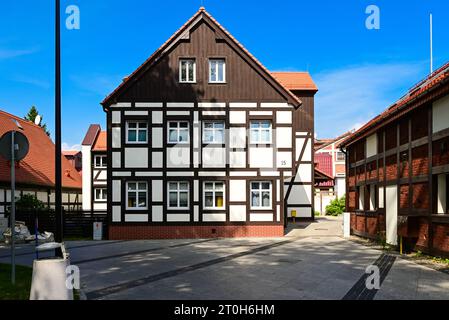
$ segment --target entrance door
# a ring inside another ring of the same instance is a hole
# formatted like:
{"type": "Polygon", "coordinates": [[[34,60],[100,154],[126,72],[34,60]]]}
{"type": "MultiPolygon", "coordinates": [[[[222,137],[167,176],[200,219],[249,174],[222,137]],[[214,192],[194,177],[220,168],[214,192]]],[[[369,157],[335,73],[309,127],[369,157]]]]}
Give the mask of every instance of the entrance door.
{"type": "Polygon", "coordinates": [[[386,200],[385,202],[386,206],[386,243],[393,245],[397,245],[397,231],[398,209],[398,188],[395,184],[394,186],[386,186],[386,200]]]}

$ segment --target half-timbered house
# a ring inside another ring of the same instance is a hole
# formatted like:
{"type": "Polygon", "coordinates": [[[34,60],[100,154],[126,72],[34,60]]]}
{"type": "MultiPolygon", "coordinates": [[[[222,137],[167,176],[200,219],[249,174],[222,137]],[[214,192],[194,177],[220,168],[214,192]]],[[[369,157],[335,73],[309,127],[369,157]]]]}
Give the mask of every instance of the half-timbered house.
{"type": "Polygon", "coordinates": [[[346,148],[347,156],[347,210],[351,212],[351,229],[353,234],[376,239],[384,239],[387,243],[434,254],[449,256],[449,188],[449,62],[415,86],[403,97],[381,114],[370,121],[343,142],[342,146],[346,148]]]}
{"type": "Polygon", "coordinates": [[[108,167],[107,158],[107,146],[106,131],[101,131],[101,125],[95,124],[90,126],[82,143],[82,156],[83,168],[82,172],[83,182],[83,210],[93,212],[105,212],[107,209],[107,171],[108,167]]]}
{"type": "Polygon", "coordinates": [[[292,214],[307,219],[313,219],[313,177],[314,97],[317,89],[308,73],[271,73],[208,13],[202,8],[101,103],[107,115],[108,209],[110,216],[109,237],[113,239],[224,237],[251,236],[283,236],[286,221],[292,214]]]}

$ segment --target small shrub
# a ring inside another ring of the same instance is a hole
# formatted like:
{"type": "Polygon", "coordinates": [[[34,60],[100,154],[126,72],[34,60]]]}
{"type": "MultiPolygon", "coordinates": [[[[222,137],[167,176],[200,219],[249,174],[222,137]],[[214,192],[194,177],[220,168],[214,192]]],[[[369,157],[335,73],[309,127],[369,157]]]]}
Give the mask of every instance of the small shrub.
{"type": "Polygon", "coordinates": [[[326,215],[333,216],[337,216],[342,215],[345,209],[345,197],[344,195],[341,199],[336,198],[333,200],[331,202],[326,208],[326,215]]]}
{"type": "Polygon", "coordinates": [[[16,201],[16,206],[17,210],[28,211],[41,210],[45,208],[45,204],[42,201],[38,200],[36,196],[28,194],[24,194],[20,199],[16,201]]]}
{"type": "Polygon", "coordinates": [[[319,216],[322,214],[318,211],[315,211],[314,215],[315,213],[315,216],[319,216]]]}

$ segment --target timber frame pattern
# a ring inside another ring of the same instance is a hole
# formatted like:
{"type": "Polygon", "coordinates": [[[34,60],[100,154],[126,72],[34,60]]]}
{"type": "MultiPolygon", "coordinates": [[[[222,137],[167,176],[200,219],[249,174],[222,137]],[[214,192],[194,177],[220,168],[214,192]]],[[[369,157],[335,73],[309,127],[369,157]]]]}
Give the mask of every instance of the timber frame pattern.
{"type": "Polygon", "coordinates": [[[282,236],[288,218],[294,209],[303,218],[314,219],[313,197],[314,175],[313,140],[314,135],[313,114],[315,89],[289,91],[202,8],[113,92],[101,103],[107,115],[108,209],[110,220],[109,239],[166,238],[233,236],[282,236]],[[168,198],[167,183],[184,181],[189,183],[189,209],[173,211],[167,209],[168,198]],[[225,184],[224,210],[207,210],[203,208],[203,184],[205,182],[221,181],[225,184]],[[271,208],[256,210],[251,208],[249,191],[251,182],[271,182],[271,208]],[[126,182],[147,182],[147,194],[146,210],[127,210],[127,197],[126,182]],[[271,121],[272,129],[272,142],[265,145],[252,144],[247,137],[251,121],[271,121]],[[224,122],[226,130],[224,143],[209,145],[202,142],[202,122],[211,120],[224,122]],[[206,61],[210,58],[223,58],[226,63],[226,82],[218,84],[207,83],[206,61]],[[188,144],[170,144],[168,140],[168,121],[187,121],[190,139],[188,144]],[[126,126],[128,121],[140,121],[148,123],[147,142],[142,144],[129,144],[126,139],[126,126]],[[194,58],[197,66],[197,82],[186,84],[177,82],[179,59],[194,58]],[[178,154],[184,160],[178,165],[171,163],[173,154],[178,154]]]}

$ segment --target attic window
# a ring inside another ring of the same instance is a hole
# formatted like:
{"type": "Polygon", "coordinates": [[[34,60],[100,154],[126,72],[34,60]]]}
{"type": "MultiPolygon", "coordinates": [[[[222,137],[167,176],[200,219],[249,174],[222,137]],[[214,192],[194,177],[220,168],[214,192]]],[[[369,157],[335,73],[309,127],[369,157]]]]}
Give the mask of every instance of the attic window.
{"type": "Polygon", "coordinates": [[[181,59],[179,65],[179,79],[180,83],[195,83],[196,81],[196,63],[194,59],[181,59]]]}
{"type": "Polygon", "coordinates": [[[225,83],[226,81],[226,64],[225,59],[210,59],[209,62],[209,82],[212,83],[225,83]]]}

